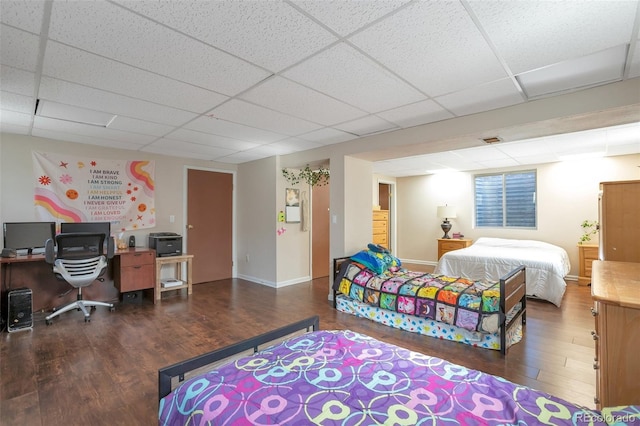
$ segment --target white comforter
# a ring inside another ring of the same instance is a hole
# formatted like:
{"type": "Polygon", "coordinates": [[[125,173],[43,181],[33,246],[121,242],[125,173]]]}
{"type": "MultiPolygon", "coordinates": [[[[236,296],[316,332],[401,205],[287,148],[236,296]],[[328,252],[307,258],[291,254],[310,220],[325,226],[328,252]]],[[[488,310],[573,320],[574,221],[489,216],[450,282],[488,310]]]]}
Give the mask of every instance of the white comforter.
{"type": "Polygon", "coordinates": [[[496,281],[519,265],[526,265],[526,295],[550,301],[559,307],[566,288],[564,277],[570,272],[570,264],[567,252],[563,248],[544,242],[529,240],[517,240],[482,237],[469,247],[445,253],[440,259],[434,273],[452,276],[461,276],[476,280],[487,280],[496,281]]]}

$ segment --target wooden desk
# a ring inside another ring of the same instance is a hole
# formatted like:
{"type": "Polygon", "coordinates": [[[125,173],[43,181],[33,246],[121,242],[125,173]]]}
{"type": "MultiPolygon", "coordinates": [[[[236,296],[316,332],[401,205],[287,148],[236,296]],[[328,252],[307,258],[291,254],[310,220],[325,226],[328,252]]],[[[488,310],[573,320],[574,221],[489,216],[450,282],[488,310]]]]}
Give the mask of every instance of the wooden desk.
{"type": "Polygon", "coordinates": [[[187,288],[187,294],[192,295],[192,260],[194,255],[183,254],[183,255],[178,256],[156,257],[156,280],[154,304],[161,300],[162,293],[166,291],[176,290],[180,289],[187,288]],[[176,264],[176,278],[182,280],[182,266],[185,262],[187,266],[187,273],[186,282],[182,285],[167,288],[163,288],[161,284],[161,270],[163,265],[172,264],[176,264]]]}

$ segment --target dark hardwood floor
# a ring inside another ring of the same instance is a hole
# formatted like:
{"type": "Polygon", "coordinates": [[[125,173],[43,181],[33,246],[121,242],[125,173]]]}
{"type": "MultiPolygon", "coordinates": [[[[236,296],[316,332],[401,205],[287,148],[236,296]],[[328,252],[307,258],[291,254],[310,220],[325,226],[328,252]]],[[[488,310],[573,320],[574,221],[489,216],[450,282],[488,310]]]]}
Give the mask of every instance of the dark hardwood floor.
{"type": "Polygon", "coordinates": [[[187,297],[184,289],[165,293],[162,302],[156,305],[145,299],[141,305],[132,304],[118,305],[115,312],[99,309],[93,313],[91,323],[84,323],[82,313],[75,311],[64,314],[50,326],[45,326],[44,313],[37,313],[33,330],[1,334],[0,359],[0,425],[157,425],[157,369],[315,314],[319,314],[321,329],[351,329],[404,347],[503,377],[517,383],[527,385],[594,409],[595,374],[592,368],[594,344],[590,334],[594,322],[590,314],[590,288],[570,283],[561,308],[545,302],[531,300],[528,305],[527,323],[523,340],[511,348],[506,358],[501,357],[499,352],[421,336],[387,327],[334,310],[328,300],[328,277],[311,282],[275,289],[237,279],[221,281],[194,286],[192,297],[187,297]]]}

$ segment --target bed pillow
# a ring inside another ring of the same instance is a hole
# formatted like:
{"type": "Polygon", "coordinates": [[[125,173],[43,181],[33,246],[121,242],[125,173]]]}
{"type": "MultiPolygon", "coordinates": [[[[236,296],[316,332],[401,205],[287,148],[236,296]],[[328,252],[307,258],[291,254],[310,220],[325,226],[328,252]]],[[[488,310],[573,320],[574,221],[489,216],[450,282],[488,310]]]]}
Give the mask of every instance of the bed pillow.
{"type": "Polygon", "coordinates": [[[392,267],[398,268],[401,264],[399,259],[387,253],[378,253],[367,249],[359,252],[352,256],[351,255],[351,260],[360,263],[377,274],[381,274],[392,267]]]}

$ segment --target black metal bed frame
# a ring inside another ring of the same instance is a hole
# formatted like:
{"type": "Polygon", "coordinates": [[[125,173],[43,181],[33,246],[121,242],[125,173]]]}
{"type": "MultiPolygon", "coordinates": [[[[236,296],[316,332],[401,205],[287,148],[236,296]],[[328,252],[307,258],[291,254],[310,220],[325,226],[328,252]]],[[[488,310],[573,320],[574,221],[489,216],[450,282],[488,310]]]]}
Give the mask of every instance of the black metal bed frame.
{"type": "MultiPolygon", "coordinates": [[[[506,336],[511,327],[516,325],[519,318],[522,318],[522,325],[526,324],[526,270],[525,266],[519,266],[500,279],[500,295],[501,293],[499,315],[500,351],[503,356],[507,354],[506,336]],[[519,302],[521,305],[519,311],[507,323],[507,315],[519,302]]],[[[345,262],[350,260],[350,257],[333,258],[333,274],[334,282],[338,275],[341,265],[345,262]]],[[[332,282],[333,296],[333,308],[337,309],[337,296],[340,292],[335,289],[332,282]]]]}
{"type": "Polygon", "coordinates": [[[260,345],[272,342],[283,337],[302,330],[311,331],[319,330],[319,316],[316,315],[245,340],[177,363],[158,370],[158,381],[159,401],[172,391],[172,379],[178,377],[179,382],[184,381],[185,374],[224,359],[251,349],[256,353],[260,350],[260,345]]]}

